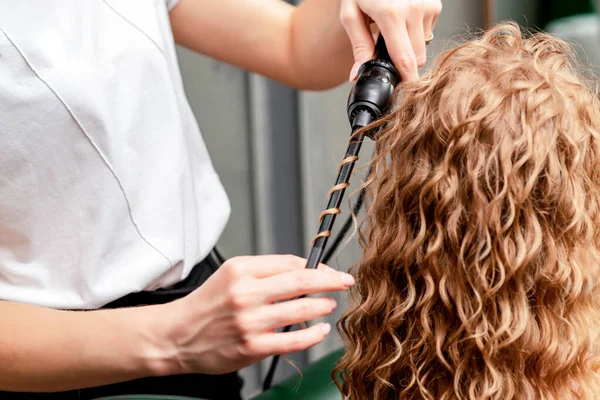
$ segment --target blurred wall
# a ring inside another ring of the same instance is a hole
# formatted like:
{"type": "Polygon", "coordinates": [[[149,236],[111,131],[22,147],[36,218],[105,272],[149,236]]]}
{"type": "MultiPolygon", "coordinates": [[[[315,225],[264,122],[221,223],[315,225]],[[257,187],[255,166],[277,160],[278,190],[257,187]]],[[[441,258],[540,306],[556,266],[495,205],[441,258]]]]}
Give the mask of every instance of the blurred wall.
{"type": "Polygon", "coordinates": [[[547,31],[567,41],[573,45],[579,61],[582,65],[588,71],[590,75],[596,78],[600,78],[600,17],[596,11],[597,5],[600,5],[600,0],[590,0],[590,8],[582,10],[582,4],[576,2],[569,7],[565,4],[561,9],[560,18],[548,22],[545,28],[547,31]]]}
{"type": "Polygon", "coordinates": [[[541,17],[540,10],[548,8],[546,7],[540,7],[540,0],[497,0],[495,6],[495,21],[513,20],[519,23],[520,25],[530,27],[536,27],[540,23],[541,17]]]}

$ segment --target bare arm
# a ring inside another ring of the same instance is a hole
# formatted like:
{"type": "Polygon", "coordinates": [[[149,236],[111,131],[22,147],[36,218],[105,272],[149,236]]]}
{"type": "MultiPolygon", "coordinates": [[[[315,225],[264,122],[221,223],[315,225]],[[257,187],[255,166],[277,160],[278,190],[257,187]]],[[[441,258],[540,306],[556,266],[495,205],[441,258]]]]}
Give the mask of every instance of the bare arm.
{"type": "Polygon", "coordinates": [[[305,0],[297,8],[281,0],[182,0],[171,12],[170,17],[175,39],[180,45],[208,56],[266,76],[270,78],[299,89],[321,90],[331,88],[355,76],[358,66],[372,57],[375,48],[370,28],[371,20],[380,28],[393,61],[405,81],[418,79],[418,67],[426,63],[426,40],[431,37],[435,23],[442,7],[441,0],[305,0]]]}
{"type": "Polygon", "coordinates": [[[164,305],[97,311],[61,311],[0,301],[0,390],[25,392],[60,391],[97,386],[145,377],[193,373],[220,374],[238,370],[272,355],[303,350],[322,341],[331,327],[318,323],[306,329],[287,333],[275,333],[275,328],[330,315],[335,306],[328,298],[307,298],[278,302],[305,294],[343,291],[353,284],[352,277],[333,271],[304,269],[307,260],[292,256],[237,257],[228,261],[198,289],[186,297],[164,305]]]}
{"type": "Polygon", "coordinates": [[[160,306],[155,306],[126,309],[78,312],[53,310],[34,306],[5,302],[0,302],[0,386],[0,390],[33,392],[42,391],[61,391],[119,382],[164,373],[174,367],[165,356],[164,344],[157,341],[155,333],[161,320],[159,314],[160,306]]]}
{"type": "Polygon", "coordinates": [[[346,81],[354,61],[351,44],[340,22],[339,11],[339,0],[307,0],[297,7],[279,0],[219,0],[182,0],[171,12],[170,18],[176,42],[183,46],[208,56],[266,76],[270,78],[300,89],[327,89],[346,81]]]}

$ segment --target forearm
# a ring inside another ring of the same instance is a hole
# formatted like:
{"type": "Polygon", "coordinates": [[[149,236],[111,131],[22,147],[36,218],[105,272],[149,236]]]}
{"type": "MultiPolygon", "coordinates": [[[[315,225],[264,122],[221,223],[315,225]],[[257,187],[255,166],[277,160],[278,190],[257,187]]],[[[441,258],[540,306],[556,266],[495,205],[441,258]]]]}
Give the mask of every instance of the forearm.
{"type": "Polygon", "coordinates": [[[160,339],[160,306],[111,310],[73,312],[69,311],[60,311],[16,303],[0,302],[0,390],[35,392],[68,390],[120,382],[147,376],[169,374],[174,367],[166,356],[168,350],[160,339]]]}
{"type": "Polygon", "coordinates": [[[281,0],[223,0],[215,2],[211,0],[180,0],[179,4],[170,12],[170,19],[175,40],[178,44],[191,50],[264,76],[291,86],[298,86],[296,69],[291,56],[291,22],[295,7],[281,0]]]}
{"type": "Polygon", "coordinates": [[[259,74],[296,88],[317,90],[331,88],[347,80],[353,61],[351,46],[339,19],[339,0],[306,0],[297,8],[281,0],[223,0],[216,2],[205,0],[180,0],[179,4],[169,13],[175,40],[179,44],[197,52],[259,74]]]}
{"type": "Polygon", "coordinates": [[[293,62],[296,66],[298,86],[303,89],[310,89],[315,90],[332,88],[348,80],[350,71],[354,62],[351,43],[340,21],[340,0],[306,0],[297,7],[292,18],[291,28],[291,43],[293,62]]]}

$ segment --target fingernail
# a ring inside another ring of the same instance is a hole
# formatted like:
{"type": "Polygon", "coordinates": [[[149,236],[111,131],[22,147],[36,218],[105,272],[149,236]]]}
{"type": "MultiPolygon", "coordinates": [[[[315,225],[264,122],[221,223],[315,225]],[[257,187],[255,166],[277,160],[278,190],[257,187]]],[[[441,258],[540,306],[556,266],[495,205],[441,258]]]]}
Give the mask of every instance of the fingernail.
{"type": "Polygon", "coordinates": [[[350,73],[349,80],[351,82],[355,80],[359,69],[362,64],[360,61],[357,61],[353,66],[350,73]]]}
{"type": "Polygon", "coordinates": [[[351,286],[354,285],[355,281],[354,277],[351,275],[346,273],[342,275],[342,280],[343,284],[347,286],[351,286]]]}
{"type": "Polygon", "coordinates": [[[324,334],[327,335],[331,330],[331,325],[328,323],[326,323],[321,325],[321,328],[324,334]]]}
{"type": "Polygon", "coordinates": [[[331,298],[330,299],[332,309],[335,309],[337,307],[337,303],[335,299],[331,298]]]}

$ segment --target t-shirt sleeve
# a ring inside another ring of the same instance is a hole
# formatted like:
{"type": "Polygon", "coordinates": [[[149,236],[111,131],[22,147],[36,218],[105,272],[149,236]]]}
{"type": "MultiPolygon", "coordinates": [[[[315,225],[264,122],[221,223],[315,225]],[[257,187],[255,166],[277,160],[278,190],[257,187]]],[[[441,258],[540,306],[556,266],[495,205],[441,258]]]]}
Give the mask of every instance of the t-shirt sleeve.
{"type": "Polygon", "coordinates": [[[175,7],[178,4],[179,0],[166,0],[166,3],[169,11],[175,7]]]}

